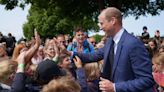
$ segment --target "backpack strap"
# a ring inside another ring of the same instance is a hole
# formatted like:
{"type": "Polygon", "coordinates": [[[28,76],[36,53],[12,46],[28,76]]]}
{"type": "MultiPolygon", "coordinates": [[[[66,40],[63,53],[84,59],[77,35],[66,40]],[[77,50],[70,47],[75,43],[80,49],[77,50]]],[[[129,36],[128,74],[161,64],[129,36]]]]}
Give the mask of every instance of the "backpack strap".
{"type": "Polygon", "coordinates": [[[75,42],[74,41],[71,45],[71,51],[72,51],[77,47],[77,43],[75,42]]]}
{"type": "Polygon", "coordinates": [[[90,44],[88,42],[87,47],[90,53],[91,51],[90,44]]]}

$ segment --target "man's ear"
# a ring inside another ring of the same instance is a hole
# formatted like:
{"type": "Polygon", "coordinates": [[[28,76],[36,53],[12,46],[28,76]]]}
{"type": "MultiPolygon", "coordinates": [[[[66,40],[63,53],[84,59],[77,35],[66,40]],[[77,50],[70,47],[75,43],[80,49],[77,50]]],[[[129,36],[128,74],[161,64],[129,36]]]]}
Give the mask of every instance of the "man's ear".
{"type": "Polygon", "coordinates": [[[111,17],[111,22],[113,26],[116,22],[117,21],[115,17],[111,17]]]}

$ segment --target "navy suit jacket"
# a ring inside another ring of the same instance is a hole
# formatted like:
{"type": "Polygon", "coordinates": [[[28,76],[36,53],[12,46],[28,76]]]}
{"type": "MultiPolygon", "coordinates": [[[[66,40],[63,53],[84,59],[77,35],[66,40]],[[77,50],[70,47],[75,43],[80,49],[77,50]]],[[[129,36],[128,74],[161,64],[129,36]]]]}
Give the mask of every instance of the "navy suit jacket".
{"type": "MultiPolygon", "coordinates": [[[[130,34],[125,30],[123,33],[121,38],[118,44],[117,50],[115,55],[114,60],[112,71],[112,79],[115,84],[115,86],[116,92],[154,92],[153,89],[154,82],[152,74],[152,64],[147,51],[146,50],[142,42],[138,39],[130,34]]],[[[94,53],[82,54],[84,53],[76,53],[76,52],[73,54],[79,56],[83,63],[95,62],[104,59],[104,65],[107,61],[108,63],[108,58],[112,39],[110,38],[109,37],[104,47],[98,50],[94,53]]]]}

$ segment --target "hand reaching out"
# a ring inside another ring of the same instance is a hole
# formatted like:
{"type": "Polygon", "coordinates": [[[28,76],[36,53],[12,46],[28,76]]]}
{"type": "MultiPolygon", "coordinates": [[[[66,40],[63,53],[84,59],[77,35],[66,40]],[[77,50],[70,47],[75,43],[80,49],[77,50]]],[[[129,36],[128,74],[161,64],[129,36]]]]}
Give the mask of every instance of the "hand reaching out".
{"type": "Polygon", "coordinates": [[[73,60],[77,68],[82,68],[82,63],[79,57],[77,56],[76,55],[74,59],[73,57],[73,60]]]}

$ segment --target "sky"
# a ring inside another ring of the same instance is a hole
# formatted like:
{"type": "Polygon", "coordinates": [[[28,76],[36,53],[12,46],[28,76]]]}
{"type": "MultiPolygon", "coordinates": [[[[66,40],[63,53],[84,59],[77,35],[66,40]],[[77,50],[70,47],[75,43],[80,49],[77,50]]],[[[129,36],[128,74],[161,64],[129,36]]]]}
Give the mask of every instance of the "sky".
{"type": "MultiPolygon", "coordinates": [[[[17,40],[22,37],[23,37],[23,34],[22,27],[25,22],[27,22],[27,18],[28,10],[30,7],[31,6],[26,6],[24,10],[23,11],[20,7],[19,9],[18,7],[12,10],[8,10],[8,11],[4,9],[4,6],[0,5],[0,32],[1,32],[5,35],[7,35],[9,32],[13,34],[13,36],[15,36],[17,40]]],[[[153,37],[155,32],[157,29],[160,30],[161,36],[164,36],[164,11],[162,12],[161,12],[159,16],[146,16],[148,17],[139,16],[141,17],[137,20],[135,20],[135,17],[131,16],[127,17],[123,19],[123,26],[129,33],[133,32],[136,35],[141,35],[143,26],[147,26],[148,28],[148,32],[149,32],[151,37],[153,37]]],[[[101,34],[103,34],[102,30],[100,33],[101,34]]],[[[93,34],[92,32],[90,35],[93,34]]]]}

